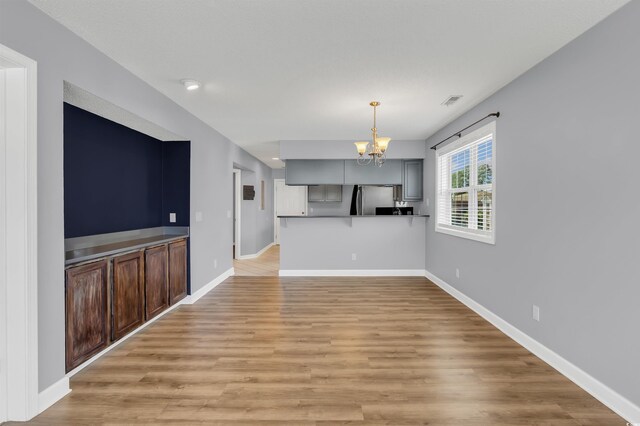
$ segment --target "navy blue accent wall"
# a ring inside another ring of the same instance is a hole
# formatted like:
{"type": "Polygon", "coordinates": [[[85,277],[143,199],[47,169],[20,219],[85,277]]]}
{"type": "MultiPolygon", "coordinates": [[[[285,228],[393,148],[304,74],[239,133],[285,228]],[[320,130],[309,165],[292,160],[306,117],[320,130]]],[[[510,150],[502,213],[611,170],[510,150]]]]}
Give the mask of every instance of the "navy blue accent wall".
{"type": "Polygon", "coordinates": [[[167,213],[165,224],[164,205],[178,213],[178,225],[189,226],[189,186],[190,142],[163,142],[151,137],[66,103],[64,107],[64,204],[65,238],[169,225],[167,213]],[[163,172],[165,168],[170,179],[165,179],[163,172]],[[168,194],[163,194],[166,183],[168,194]]]}
{"type": "Polygon", "coordinates": [[[190,141],[180,141],[178,142],[166,142],[162,143],[163,174],[162,223],[163,226],[189,226],[190,188],[190,141]],[[169,213],[176,213],[176,223],[170,223],[169,219],[169,213]]]}

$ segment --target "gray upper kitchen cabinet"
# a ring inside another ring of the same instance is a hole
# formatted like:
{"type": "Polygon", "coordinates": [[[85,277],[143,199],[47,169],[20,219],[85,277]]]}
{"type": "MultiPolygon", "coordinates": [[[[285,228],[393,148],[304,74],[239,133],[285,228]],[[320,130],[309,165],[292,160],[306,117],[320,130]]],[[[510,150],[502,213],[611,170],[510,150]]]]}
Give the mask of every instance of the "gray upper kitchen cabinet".
{"type": "Polygon", "coordinates": [[[308,187],[308,202],[342,202],[342,185],[315,185],[308,187]]]}
{"type": "Polygon", "coordinates": [[[372,164],[366,165],[358,165],[356,160],[345,160],[344,180],[344,184],[349,185],[401,185],[403,177],[402,168],[403,164],[402,160],[386,160],[382,166],[378,167],[372,164]]]}
{"type": "Polygon", "coordinates": [[[342,185],[344,181],[345,171],[344,164],[344,160],[286,160],[285,177],[285,185],[318,185],[322,184],[337,185],[342,185]]]}
{"type": "Polygon", "coordinates": [[[415,159],[413,160],[403,160],[402,165],[402,197],[403,201],[419,201],[423,200],[423,159],[415,159]]]}

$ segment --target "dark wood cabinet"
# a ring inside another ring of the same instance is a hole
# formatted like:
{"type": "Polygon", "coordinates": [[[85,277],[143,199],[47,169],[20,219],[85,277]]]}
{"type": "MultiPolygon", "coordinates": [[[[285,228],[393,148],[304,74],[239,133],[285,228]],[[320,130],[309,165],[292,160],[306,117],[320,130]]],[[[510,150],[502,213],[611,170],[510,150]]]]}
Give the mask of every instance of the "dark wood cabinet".
{"type": "Polygon", "coordinates": [[[149,320],[167,308],[169,304],[168,271],[168,252],[167,245],[163,245],[156,247],[150,248],[145,251],[145,312],[146,320],[149,320]]]}
{"type": "Polygon", "coordinates": [[[144,276],[143,251],[118,256],[113,258],[112,314],[112,339],[117,340],[139,326],[144,322],[144,276]]]}
{"type": "Polygon", "coordinates": [[[108,263],[106,259],[96,262],[66,269],[66,286],[65,290],[66,306],[66,371],[68,372],[108,346],[109,324],[108,263]]]}
{"type": "Polygon", "coordinates": [[[187,296],[187,239],[182,239],[170,243],[144,249],[135,252],[104,258],[98,261],[69,267],[66,271],[65,293],[66,301],[66,372],[72,370],[99,352],[161,313],[187,296]]]}
{"type": "Polygon", "coordinates": [[[186,240],[181,240],[169,244],[169,297],[170,305],[174,304],[186,296],[187,292],[187,249],[186,240]]]}

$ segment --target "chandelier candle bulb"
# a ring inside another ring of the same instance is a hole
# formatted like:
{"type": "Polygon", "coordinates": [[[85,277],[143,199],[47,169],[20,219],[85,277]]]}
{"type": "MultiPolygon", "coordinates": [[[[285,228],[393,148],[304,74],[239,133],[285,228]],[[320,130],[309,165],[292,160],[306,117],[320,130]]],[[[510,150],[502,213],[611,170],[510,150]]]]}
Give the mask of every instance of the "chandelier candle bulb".
{"type": "Polygon", "coordinates": [[[366,152],[369,142],[363,141],[359,142],[354,142],[355,146],[356,144],[357,151],[360,156],[363,156],[366,152]]]}

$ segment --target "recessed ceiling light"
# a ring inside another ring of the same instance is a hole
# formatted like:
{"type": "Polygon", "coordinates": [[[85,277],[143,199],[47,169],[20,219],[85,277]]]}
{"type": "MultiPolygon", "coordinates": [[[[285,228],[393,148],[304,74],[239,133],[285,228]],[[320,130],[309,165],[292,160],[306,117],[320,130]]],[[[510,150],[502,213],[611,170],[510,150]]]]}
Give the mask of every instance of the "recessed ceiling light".
{"type": "Polygon", "coordinates": [[[279,158],[277,157],[273,157],[272,160],[279,160],[279,158]]]}
{"type": "Polygon", "coordinates": [[[191,79],[182,79],[184,80],[180,80],[187,90],[192,91],[198,89],[201,85],[199,81],[191,79]]]}

